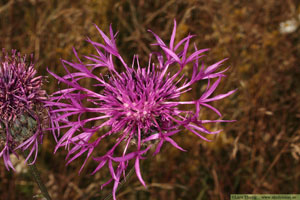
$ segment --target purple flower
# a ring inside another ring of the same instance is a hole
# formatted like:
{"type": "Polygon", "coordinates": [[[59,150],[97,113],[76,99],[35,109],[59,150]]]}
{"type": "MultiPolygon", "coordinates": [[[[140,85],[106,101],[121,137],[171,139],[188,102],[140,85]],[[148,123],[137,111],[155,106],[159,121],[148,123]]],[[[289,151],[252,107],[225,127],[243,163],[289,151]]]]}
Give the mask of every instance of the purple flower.
{"type": "Polygon", "coordinates": [[[47,99],[45,90],[41,89],[43,78],[42,76],[35,76],[37,73],[32,62],[26,62],[26,56],[21,57],[20,53],[16,53],[16,50],[12,50],[11,56],[8,55],[3,48],[3,54],[0,58],[0,157],[3,157],[4,163],[8,171],[11,167],[14,171],[14,168],[10,159],[10,154],[12,153],[19,157],[15,150],[20,149],[24,151],[31,148],[26,159],[26,163],[33,154],[34,158],[30,164],[35,162],[38,151],[38,144],[42,142],[43,134],[43,129],[48,128],[48,108],[45,108],[43,102],[47,99]]]}
{"type": "Polygon", "coordinates": [[[61,77],[49,71],[56,79],[69,87],[55,92],[47,104],[53,108],[52,113],[59,116],[54,120],[60,124],[60,128],[68,128],[67,132],[61,137],[57,145],[56,150],[60,147],[65,147],[69,149],[67,157],[69,163],[86,152],[86,158],[80,172],[95,148],[99,145],[102,139],[114,135],[118,136],[115,143],[103,156],[93,158],[98,164],[93,173],[98,171],[107,164],[112,177],[104,186],[113,181],[113,195],[114,199],[121,176],[125,176],[125,172],[130,160],[134,160],[136,174],[141,183],[146,186],[142,178],[140,170],[140,161],[152,146],[156,146],[154,154],[159,153],[163,143],[169,143],[179,150],[185,151],[171,137],[182,130],[187,129],[205,141],[210,141],[202,134],[217,134],[222,130],[210,131],[205,128],[204,124],[219,122],[232,122],[232,120],[203,120],[198,118],[201,108],[206,107],[212,110],[220,116],[220,112],[208,103],[219,100],[231,95],[234,91],[211,97],[213,93],[219,84],[227,69],[217,72],[217,70],[226,59],[206,67],[203,63],[199,67],[199,60],[208,49],[197,49],[195,44],[192,52],[188,53],[189,45],[192,35],[187,36],[175,45],[176,24],[175,20],[169,46],[157,35],[152,33],[156,39],[156,44],[162,51],[150,53],[148,67],[140,66],[138,56],[134,56],[132,66],[127,65],[117,50],[115,39],[116,35],[110,26],[110,36],[106,35],[96,26],[104,41],[104,44],[88,40],[95,48],[97,55],[85,56],[88,64],[83,63],[74,50],[78,62],[61,61],[68,74],[61,77]],[[187,101],[180,101],[180,96],[190,90],[192,85],[201,80],[208,80],[207,88],[200,98],[187,101]],[[80,81],[87,78],[96,83],[93,91],[82,86],[80,81]],[[192,77],[185,76],[182,69],[193,66],[192,77]],[[96,74],[96,69],[102,67],[107,68],[107,75],[96,74]],[[195,110],[183,110],[181,105],[190,105],[195,105],[195,110]],[[76,70],[76,72],[70,72],[68,66],[76,70]],[[178,66],[179,70],[174,73],[174,68],[178,66]],[[121,71],[118,71],[117,65],[122,67],[121,71]],[[108,127],[106,132],[102,131],[104,127],[108,127]]]}

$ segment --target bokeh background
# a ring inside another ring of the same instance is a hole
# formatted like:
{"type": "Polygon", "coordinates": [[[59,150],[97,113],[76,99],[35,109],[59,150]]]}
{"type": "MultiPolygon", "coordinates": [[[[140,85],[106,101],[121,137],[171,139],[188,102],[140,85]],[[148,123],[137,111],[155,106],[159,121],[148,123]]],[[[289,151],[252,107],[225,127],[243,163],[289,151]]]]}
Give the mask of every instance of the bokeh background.
{"type": "MultiPolygon", "coordinates": [[[[213,104],[224,114],[223,119],[237,119],[235,123],[213,125],[212,129],[220,128],[225,129],[210,143],[201,140],[194,135],[184,131],[173,138],[188,152],[182,152],[167,144],[158,156],[150,158],[142,162],[142,175],[149,188],[143,188],[136,176],[132,176],[118,193],[118,199],[203,200],[227,200],[231,194],[251,193],[300,193],[300,68],[300,31],[298,27],[300,23],[300,0],[294,0],[171,0],[167,1],[155,0],[122,0],[0,0],[0,47],[8,50],[14,48],[25,54],[34,53],[38,73],[47,76],[46,67],[60,75],[65,73],[60,63],[60,59],[75,60],[71,47],[76,48],[81,56],[94,52],[93,47],[85,41],[87,36],[97,41],[101,41],[93,22],[107,32],[111,22],[114,30],[119,30],[117,42],[121,54],[130,64],[133,54],[138,54],[143,64],[147,63],[149,52],[154,48],[148,44],[154,43],[154,37],[146,30],[151,29],[167,42],[171,34],[174,18],[178,23],[177,41],[190,33],[197,35],[194,40],[199,48],[212,48],[205,59],[206,63],[210,64],[227,57],[226,65],[231,67],[215,94],[238,88],[236,94],[213,104]]],[[[92,177],[90,173],[96,164],[90,161],[79,176],[78,173],[84,158],[80,159],[65,167],[65,159],[66,151],[60,150],[53,156],[55,143],[50,133],[45,139],[39,153],[37,165],[53,199],[66,200],[96,200],[105,198],[112,191],[112,184],[100,191],[100,185],[109,179],[108,169],[103,169],[92,177]]],[[[23,158],[13,160],[17,172],[7,172],[1,159],[0,164],[0,200],[17,200],[40,199],[39,190],[31,178],[27,168],[23,163],[23,158]]],[[[57,87],[57,82],[50,76],[44,88],[51,94],[57,87]]],[[[218,116],[207,109],[203,115],[207,119],[214,119],[218,116]]],[[[109,144],[103,144],[102,149],[106,148],[109,144]]]]}

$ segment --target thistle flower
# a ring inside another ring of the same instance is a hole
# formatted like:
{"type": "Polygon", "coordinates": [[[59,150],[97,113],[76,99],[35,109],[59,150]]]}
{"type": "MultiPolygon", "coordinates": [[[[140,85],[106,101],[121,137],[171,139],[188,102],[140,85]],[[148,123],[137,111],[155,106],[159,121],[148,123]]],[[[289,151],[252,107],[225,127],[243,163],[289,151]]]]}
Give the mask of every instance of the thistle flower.
{"type": "Polygon", "coordinates": [[[150,53],[148,67],[140,66],[138,56],[134,56],[132,66],[129,67],[119,53],[115,41],[116,36],[110,25],[110,37],[96,26],[105,43],[99,43],[91,40],[87,40],[95,49],[98,55],[85,56],[88,64],[83,63],[73,48],[74,53],[78,61],[73,63],[62,59],[62,64],[68,74],[61,77],[50,71],[48,72],[69,88],[56,91],[48,102],[48,106],[53,107],[52,113],[59,114],[55,121],[60,123],[60,128],[68,128],[67,132],[60,138],[56,148],[65,147],[69,149],[67,157],[68,164],[85,153],[87,154],[80,171],[94,150],[103,139],[112,135],[116,135],[117,139],[112,147],[102,156],[92,158],[99,163],[93,173],[98,171],[107,164],[112,178],[102,186],[104,186],[113,181],[113,198],[116,199],[115,194],[122,175],[125,177],[125,172],[130,160],[134,160],[136,174],[141,183],[146,186],[142,178],[140,170],[140,161],[152,146],[156,146],[154,154],[159,153],[164,143],[169,143],[179,150],[185,151],[171,137],[185,128],[205,141],[210,141],[202,134],[217,134],[222,130],[210,131],[203,126],[208,123],[225,122],[231,122],[231,120],[208,120],[198,119],[201,108],[206,107],[212,110],[220,116],[220,112],[208,103],[219,100],[231,95],[233,91],[211,97],[213,93],[219,84],[227,69],[217,72],[217,70],[226,59],[220,61],[207,67],[203,62],[199,67],[199,60],[208,49],[197,49],[195,44],[192,53],[188,53],[190,39],[195,36],[190,35],[175,44],[176,26],[175,20],[169,46],[158,36],[150,31],[156,39],[156,44],[162,51],[150,53]],[[190,90],[192,85],[201,80],[208,80],[207,87],[200,98],[188,101],[180,101],[180,96],[190,90]],[[80,85],[80,79],[93,79],[96,83],[94,91],[80,85]],[[182,70],[189,66],[193,66],[192,74],[190,78],[183,74],[182,70]],[[94,70],[101,67],[107,68],[107,75],[96,75],[94,70]],[[195,106],[195,110],[183,110],[180,105],[191,105],[195,106]],[[123,69],[119,72],[116,66],[116,60],[118,60],[123,69]],[[98,135],[102,127],[109,127],[108,131],[98,135]],[[91,113],[91,117],[83,118],[85,113],[91,113]],[[68,66],[76,70],[78,72],[70,72],[68,66]],[[175,66],[179,66],[179,70],[173,74],[175,66]],[[95,122],[91,127],[87,127],[87,123],[91,124],[91,122],[95,122]],[[92,106],[84,106],[87,101],[92,106]],[[122,153],[118,155],[118,151],[121,147],[122,153]],[[153,61],[152,57],[157,59],[153,61]],[[213,84],[210,83],[215,80],[213,84]]]}
{"type": "Polygon", "coordinates": [[[34,154],[34,159],[30,164],[35,162],[38,151],[38,144],[42,142],[43,135],[43,131],[48,125],[48,108],[43,107],[43,103],[46,99],[46,91],[41,89],[43,78],[42,76],[35,76],[37,72],[34,68],[34,64],[26,62],[26,56],[21,57],[20,53],[17,53],[16,50],[12,50],[11,56],[3,50],[3,54],[0,58],[0,157],[3,157],[4,163],[8,171],[11,167],[14,171],[14,168],[10,159],[10,154],[12,153],[19,157],[15,150],[20,149],[23,151],[31,148],[25,162],[34,154]]]}

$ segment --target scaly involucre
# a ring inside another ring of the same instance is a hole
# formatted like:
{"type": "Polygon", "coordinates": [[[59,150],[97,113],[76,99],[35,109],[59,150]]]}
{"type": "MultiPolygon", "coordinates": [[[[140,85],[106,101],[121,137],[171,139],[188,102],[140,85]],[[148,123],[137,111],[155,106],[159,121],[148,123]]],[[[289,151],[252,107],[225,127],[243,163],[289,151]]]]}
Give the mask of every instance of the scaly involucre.
{"type": "Polygon", "coordinates": [[[73,63],[62,59],[62,64],[68,74],[61,77],[50,71],[48,72],[58,80],[69,87],[55,92],[47,104],[53,109],[52,113],[57,115],[56,122],[60,123],[60,127],[69,129],[59,140],[56,149],[63,146],[69,149],[68,156],[68,164],[86,152],[86,158],[80,170],[81,171],[87,160],[103,138],[113,135],[118,135],[115,144],[102,156],[93,158],[98,164],[93,174],[107,164],[112,177],[104,186],[114,180],[113,193],[114,200],[116,191],[122,175],[125,176],[125,172],[130,160],[134,160],[136,174],[141,183],[145,186],[140,170],[140,161],[153,145],[157,143],[154,154],[159,153],[163,144],[167,142],[180,150],[184,151],[171,137],[183,129],[187,129],[205,141],[210,141],[201,134],[216,134],[221,131],[208,131],[203,124],[222,122],[231,122],[231,120],[205,120],[199,119],[199,114],[202,107],[206,107],[212,110],[220,116],[220,112],[208,103],[219,100],[231,95],[234,91],[212,97],[213,93],[219,84],[227,69],[217,72],[217,70],[226,59],[206,67],[203,63],[199,67],[199,60],[208,49],[198,50],[194,44],[193,53],[188,53],[189,45],[192,35],[188,36],[175,44],[176,20],[174,26],[169,45],[165,44],[159,36],[150,31],[156,39],[156,45],[163,51],[150,53],[148,67],[141,67],[137,56],[134,56],[132,66],[129,67],[119,53],[115,41],[116,36],[110,25],[110,37],[104,34],[102,30],[96,26],[105,43],[100,43],[88,40],[97,51],[97,55],[83,56],[88,60],[88,64],[83,63],[74,49],[73,51],[78,61],[73,63]],[[208,80],[207,87],[199,99],[187,101],[180,101],[180,96],[190,90],[192,85],[201,80],[208,80]],[[94,92],[80,85],[80,79],[93,79],[93,82],[97,82],[94,92]],[[193,66],[191,77],[186,77],[181,71],[188,66],[193,66]],[[107,75],[96,75],[94,70],[100,67],[107,68],[107,75]],[[180,105],[187,105],[189,104],[195,105],[195,110],[183,110],[180,105]],[[116,67],[115,60],[119,60],[118,65],[122,65],[123,69],[120,73],[116,67]],[[108,131],[98,135],[103,127],[109,127],[108,131]],[[121,155],[116,155],[119,148],[123,148],[121,155]],[[68,66],[78,71],[70,73],[68,66]],[[178,65],[178,71],[174,73],[173,68],[178,65]],[[93,113],[87,119],[82,116],[88,116],[86,113],[93,113]],[[151,57],[155,57],[158,62],[153,62],[151,57]],[[93,126],[87,128],[88,124],[94,122],[93,126]],[[90,103],[89,107],[85,106],[86,101],[90,103]],[[130,150],[134,144],[134,150],[130,150]],[[212,79],[216,80],[211,84],[212,79]]]}
{"type": "Polygon", "coordinates": [[[0,157],[3,157],[4,163],[7,170],[14,168],[10,159],[10,154],[13,153],[18,157],[16,150],[20,149],[23,151],[30,149],[26,159],[26,163],[33,154],[35,156],[30,164],[34,163],[36,159],[38,151],[38,144],[42,142],[44,129],[48,128],[48,123],[49,115],[48,108],[45,108],[43,102],[47,99],[45,90],[41,89],[43,78],[42,76],[35,76],[37,72],[34,68],[32,61],[26,63],[26,56],[21,57],[20,53],[17,53],[16,50],[12,50],[11,56],[3,50],[3,54],[0,58],[0,157]]]}

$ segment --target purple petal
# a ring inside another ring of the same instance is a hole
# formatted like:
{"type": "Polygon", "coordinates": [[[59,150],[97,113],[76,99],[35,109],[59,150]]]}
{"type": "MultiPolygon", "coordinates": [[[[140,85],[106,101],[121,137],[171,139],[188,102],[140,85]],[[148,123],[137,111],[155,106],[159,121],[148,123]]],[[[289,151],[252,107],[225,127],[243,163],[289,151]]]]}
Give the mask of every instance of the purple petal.
{"type": "Polygon", "coordinates": [[[176,148],[182,151],[187,151],[185,150],[178,145],[174,140],[168,137],[165,137],[165,140],[169,142],[176,148]]]}
{"type": "Polygon", "coordinates": [[[202,102],[209,102],[219,100],[224,98],[234,93],[234,91],[235,93],[237,89],[233,90],[227,93],[218,95],[212,98],[203,100],[202,102]]]}
{"type": "Polygon", "coordinates": [[[140,170],[139,158],[137,157],[135,162],[135,166],[136,174],[139,180],[145,188],[147,188],[145,183],[143,179],[142,178],[140,170]]]}
{"type": "Polygon", "coordinates": [[[133,153],[126,154],[125,156],[119,157],[112,157],[111,159],[116,162],[122,162],[133,159],[133,158],[137,156],[137,153],[135,152],[131,152],[133,153]]]}
{"type": "Polygon", "coordinates": [[[228,59],[226,58],[210,66],[205,70],[205,74],[209,74],[213,72],[219,67],[221,66],[219,65],[228,59]]]}
{"type": "Polygon", "coordinates": [[[174,25],[171,37],[170,42],[170,49],[173,50],[175,38],[176,32],[176,21],[174,18],[174,25]]]}
{"type": "Polygon", "coordinates": [[[168,55],[175,59],[176,62],[181,63],[181,61],[179,57],[171,50],[169,49],[165,46],[161,46],[161,47],[166,53],[168,55]]]}
{"type": "Polygon", "coordinates": [[[219,84],[221,80],[220,76],[217,81],[215,81],[213,85],[201,96],[201,99],[205,99],[211,95],[215,90],[219,84]]]}

